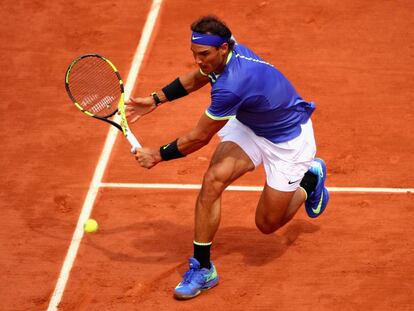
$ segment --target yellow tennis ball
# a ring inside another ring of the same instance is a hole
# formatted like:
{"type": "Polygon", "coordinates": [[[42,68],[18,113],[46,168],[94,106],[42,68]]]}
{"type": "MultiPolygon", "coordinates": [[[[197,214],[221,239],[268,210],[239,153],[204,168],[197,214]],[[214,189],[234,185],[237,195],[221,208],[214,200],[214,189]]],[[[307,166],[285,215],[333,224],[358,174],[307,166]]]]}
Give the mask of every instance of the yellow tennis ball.
{"type": "Polygon", "coordinates": [[[84,231],[87,233],[93,233],[97,231],[99,226],[96,220],[92,219],[89,219],[85,222],[84,227],[84,231]]]}

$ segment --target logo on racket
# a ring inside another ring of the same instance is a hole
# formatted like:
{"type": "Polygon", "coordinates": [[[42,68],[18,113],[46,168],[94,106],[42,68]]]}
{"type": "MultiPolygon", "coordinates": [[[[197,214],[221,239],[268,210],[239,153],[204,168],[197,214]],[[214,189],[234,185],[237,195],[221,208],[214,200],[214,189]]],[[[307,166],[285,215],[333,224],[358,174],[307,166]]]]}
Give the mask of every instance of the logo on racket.
{"type": "Polygon", "coordinates": [[[103,110],[104,109],[111,109],[112,105],[114,101],[115,97],[111,96],[106,96],[99,101],[95,104],[92,103],[96,100],[95,99],[99,96],[90,96],[86,98],[85,98],[83,102],[83,104],[87,104],[85,105],[89,106],[92,104],[94,104],[92,106],[90,109],[92,112],[96,113],[103,110]]]}
{"type": "Polygon", "coordinates": [[[108,109],[110,109],[112,107],[112,103],[114,102],[115,97],[111,96],[105,96],[102,100],[98,102],[98,105],[103,105],[108,109]]]}

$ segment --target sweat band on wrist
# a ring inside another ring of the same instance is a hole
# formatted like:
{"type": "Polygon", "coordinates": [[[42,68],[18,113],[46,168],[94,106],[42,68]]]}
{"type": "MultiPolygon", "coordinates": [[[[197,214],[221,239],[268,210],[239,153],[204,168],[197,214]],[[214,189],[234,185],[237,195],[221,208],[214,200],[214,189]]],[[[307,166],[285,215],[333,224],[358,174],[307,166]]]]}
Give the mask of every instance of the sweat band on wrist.
{"type": "Polygon", "coordinates": [[[178,77],[171,83],[163,88],[162,90],[168,100],[171,101],[185,96],[189,94],[180,81],[178,77]]]}
{"type": "Polygon", "coordinates": [[[176,140],[166,145],[160,147],[160,152],[161,158],[165,161],[167,161],[179,158],[185,157],[178,149],[178,144],[177,146],[178,139],[176,139],[176,140]]]}

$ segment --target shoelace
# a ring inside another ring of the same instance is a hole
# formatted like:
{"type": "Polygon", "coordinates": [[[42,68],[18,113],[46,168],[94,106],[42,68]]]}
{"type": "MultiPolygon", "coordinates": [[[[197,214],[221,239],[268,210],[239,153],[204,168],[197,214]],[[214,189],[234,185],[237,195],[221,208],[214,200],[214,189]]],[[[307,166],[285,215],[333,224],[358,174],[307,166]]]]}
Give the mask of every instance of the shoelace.
{"type": "Polygon", "coordinates": [[[185,273],[183,279],[183,284],[187,284],[191,283],[192,280],[194,276],[197,277],[197,282],[201,281],[200,280],[201,275],[197,273],[197,269],[191,269],[185,273]]]}

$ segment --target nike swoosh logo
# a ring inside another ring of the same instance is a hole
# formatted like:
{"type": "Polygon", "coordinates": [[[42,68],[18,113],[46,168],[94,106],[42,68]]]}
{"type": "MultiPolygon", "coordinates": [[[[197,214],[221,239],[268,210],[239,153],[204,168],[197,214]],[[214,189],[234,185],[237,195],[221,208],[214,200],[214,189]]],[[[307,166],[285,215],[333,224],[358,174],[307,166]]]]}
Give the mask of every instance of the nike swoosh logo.
{"type": "Polygon", "coordinates": [[[192,36],[192,40],[197,40],[203,37],[198,37],[192,36]]]}
{"type": "Polygon", "coordinates": [[[300,179],[295,181],[290,181],[289,179],[288,184],[293,184],[298,182],[302,179],[300,179]]]}
{"type": "Polygon", "coordinates": [[[163,150],[167,149],[170,144],[166,144],[168,145],[163,146],[163,150]]]}
{"type": "Polygon", "coordinates": [[[318,205],[316,209],[314,209],[312,208],[313,213],[318,214],[320,213],[323,200],[323,193],[322,191],[321,198],[318,205]]]}
{"type": "Polygon", "coordinates": [[[217,277],[217,273],[215,269],[214,272],[208,276],[208,279],[207,277],[206,282],[208,282],[216,278],[217,277]]]}

